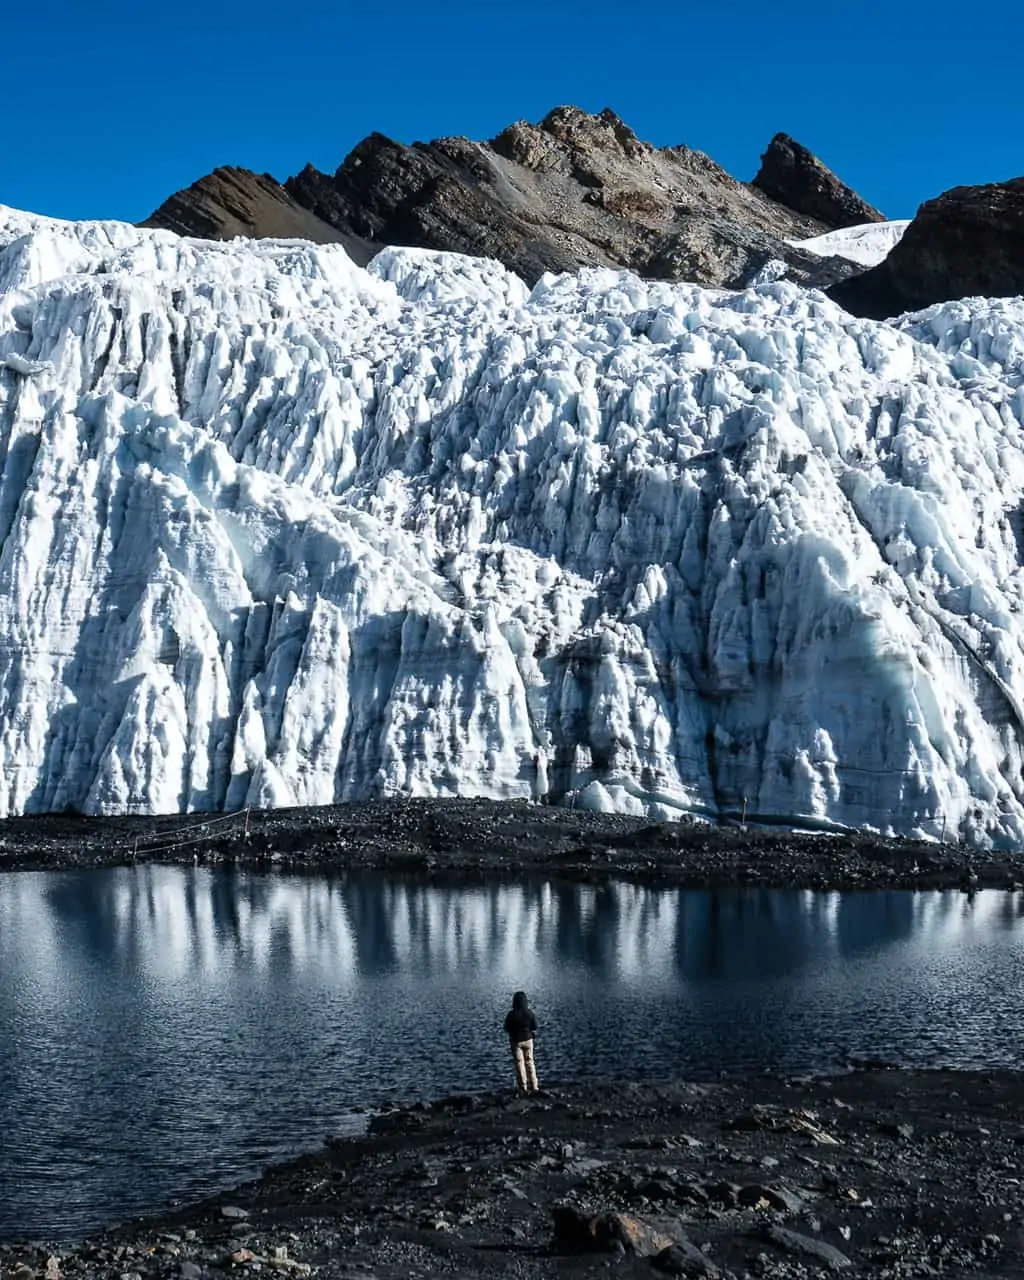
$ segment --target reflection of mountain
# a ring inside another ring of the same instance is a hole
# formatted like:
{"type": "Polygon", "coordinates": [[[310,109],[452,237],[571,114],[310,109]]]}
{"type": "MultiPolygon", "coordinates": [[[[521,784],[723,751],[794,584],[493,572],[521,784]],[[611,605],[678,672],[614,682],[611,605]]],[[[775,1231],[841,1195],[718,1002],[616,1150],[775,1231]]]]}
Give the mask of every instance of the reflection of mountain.
{"type": "MultiPolygon", "coordinates": [[[[940,944],[962,929],[1012,923],[1018,916],[1014,898],[985,893],[970,902],[960,894],[898,892],[844,895],[758,890],[710,892],[655,890],[622,883],[599,886],[546,885],[451,888],[371,879],[329,881],[150,867],[39,878],[38,928],[44,935],[56,928],[84,959],[115,962],[163,973],[229,970],[236,965],[256,970],[319,967],[351,979],[403,970],[426,976],[470,966],[476,971],[521,975],[525,968],[573,965],[618,981],[726,978],[740,981],[782,976],[820,960],[866,954],[912,937],[940,944]]],[[[5,894],[0,894],[0,927],[4,911],[13,909],[5,894]]]]}

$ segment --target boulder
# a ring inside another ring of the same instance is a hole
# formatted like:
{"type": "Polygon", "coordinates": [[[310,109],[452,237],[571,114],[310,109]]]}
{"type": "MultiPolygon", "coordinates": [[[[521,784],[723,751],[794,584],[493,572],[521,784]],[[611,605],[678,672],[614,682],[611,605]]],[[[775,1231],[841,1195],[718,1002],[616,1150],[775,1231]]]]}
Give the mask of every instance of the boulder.
{"type": "Polygon", "coordinates": [[[694,1245],[688,1241],[681,1241],[668,1247],[651,1259],[651,1264],[654,1269],[667,1275],[712,1280],[722,1275],[721,1270],[694,1245]]]}
{"type": "Polygon", "coordinates": [[[624,1252],[644,1257],[653,1257],[684,1238],[680,1232],[667,1229],[663,1223],[614,1211],[587,1213],[571,1205],[563,1205],[553,1208],[555,1244],[562,1252],[571,1253],[606,1252],[624,1252]]]}
{"type": "Polygon", "coordinates": [[[783,1212],[798,1212],[803,1208],[804,1200],[798,1193],[787,1187],[773,1187],[761,1184],[750,1184],[740,1188],[736,1196],[739,1204],[744,1207],[767,1207],[783,1212]]]}
{"type": "Polygon", "coordinates": [[[833,1271],[843,1270],[852,1266],[851,1259],[839,1250],[826,1242],[780,1226],[771,1225],[762,1232],[764,1238],[787,1253],[813,1261],[833,1271]]]}

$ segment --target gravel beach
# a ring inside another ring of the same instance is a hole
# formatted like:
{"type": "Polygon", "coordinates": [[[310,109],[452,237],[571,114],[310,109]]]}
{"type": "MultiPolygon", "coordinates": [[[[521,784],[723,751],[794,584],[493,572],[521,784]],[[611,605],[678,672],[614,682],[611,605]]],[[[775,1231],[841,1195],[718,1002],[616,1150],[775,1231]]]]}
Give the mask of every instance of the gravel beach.
{"type": "Polygon", "coordinates": [[[616,878],[679,887],[753,886],[826,889],[1024,887],[1024,849],[990,854],[953,843],[894,840],[868,834],[797,832],[783,825],[719,825],[694,821],[655,824],[639,818],[518,802],[393,800],[361,804],[206,816],[99,818],[48,815],[0,821],[0,870],[101,867],[139,863],[191,863],[326,873],[370,870],[467,882],[540,876],[590,882],[616,878]]]}
{"type": "Polygon", "coordinates": [[[270,1169],[259,1179],[196,1206],[111,1230],[73,1247],[27,1244],[0,1246],[0,1271],[6,1280],[61,1276],[188,1280],[227,1275],[311,1274],[329,1280],[419,1280],[444,1275],[458,1280],[678,1276],[793,1280],[842,1274],[861,1277],[1018,1277],[1024,1274],[1024,1209],[1019,1178],[1024,1141],[1024,1078],[1015,1073],[946,1073],[864,1069],[828,1079],[763,1079],[692,1083],[551,1084],[540,1096],[516,1100],[510,1093],[449,1098],[376,1116],[363,1137],[328,1141],[323,1150],[270,1169]]]}

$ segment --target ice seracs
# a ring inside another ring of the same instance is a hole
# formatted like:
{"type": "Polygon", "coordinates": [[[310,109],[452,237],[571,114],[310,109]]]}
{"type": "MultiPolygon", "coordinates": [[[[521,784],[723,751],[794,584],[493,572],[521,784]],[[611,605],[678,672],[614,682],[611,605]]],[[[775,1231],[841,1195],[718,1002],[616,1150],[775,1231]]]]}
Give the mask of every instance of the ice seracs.
{"type": "Polygon", "coordinates": [[[207,243],[116,224],[71,224],[0,211],[0,810],[163,811],[322,802],[386,794],[546,797],[661,815],[728,810],[996,842],[1024,837],[1022,586],[1019,539],[1024,539],[1024,302],[951,303],[889,325],[850,318],[820,294],[775,281],[733,294],[599,270],[542,279],[532,291],[493,261],[389,248],[362,271],[339,248],[290,241],[207,243]]]}

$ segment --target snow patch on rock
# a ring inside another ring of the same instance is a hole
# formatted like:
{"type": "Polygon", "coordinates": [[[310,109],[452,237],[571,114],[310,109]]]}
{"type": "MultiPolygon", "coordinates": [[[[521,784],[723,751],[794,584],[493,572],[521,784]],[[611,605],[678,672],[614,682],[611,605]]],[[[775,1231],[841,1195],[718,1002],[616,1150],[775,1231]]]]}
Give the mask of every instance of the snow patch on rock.
{"type": "Polygon", "coordinates": [[[807,239],[787,242],[794,246],[823,257],[839,256],[867,268],[874,267],[884,260],[900,240],[910,224],[910,220],[894,220],[883,222],[874,222],[842,228],[807,239]]]}

